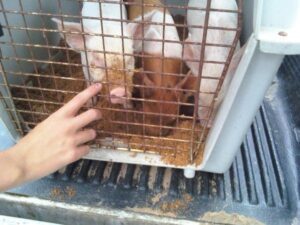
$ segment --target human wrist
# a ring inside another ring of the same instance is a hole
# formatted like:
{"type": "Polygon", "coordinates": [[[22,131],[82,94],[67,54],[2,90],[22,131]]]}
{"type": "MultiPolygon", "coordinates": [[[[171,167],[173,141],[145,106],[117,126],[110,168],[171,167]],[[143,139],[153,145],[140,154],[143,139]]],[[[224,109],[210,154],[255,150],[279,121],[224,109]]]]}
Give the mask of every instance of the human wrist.
{"type": "Polygon", "coordinates": [[[17,144],[8,151],[8,159],[12,166],[11,167],[11,179],[13,180],[14,186],[17,185],[18,185],[28,180],[28,169],[26,165],[26,155],[23,155],[21,150],[17,144]]]}
{"type": "Polygon", "coordinates": [[[18,153],[17,148],[13,147],[5,151],[1,152],[0,153],[0,163],[2,170],[0,170],[0,176],[1,180],[0,187],[0,191],[3,191],[9,189],[18,185],[25,181],[24,169],[22,167],[21,158],[18,157],[18,153]]]}

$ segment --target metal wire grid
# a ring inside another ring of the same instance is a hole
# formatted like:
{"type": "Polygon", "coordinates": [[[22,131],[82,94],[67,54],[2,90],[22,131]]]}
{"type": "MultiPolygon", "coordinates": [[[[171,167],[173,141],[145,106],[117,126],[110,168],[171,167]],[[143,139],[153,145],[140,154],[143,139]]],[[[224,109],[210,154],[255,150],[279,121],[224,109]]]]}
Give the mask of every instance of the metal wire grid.
{"type": "MultiPolygon", "coordinates": [[[[97,147],[103,144],[103,137],[110,137],[106,147],[154,153],[151,149],[158,149],[167,151],[171,154],[176,154],[176,146],[182,143],[189,144],[189,153],[190,163],[194,159],[201,144],[205,142],[206,132],[209,118],[204,121],[203,127],[199,128],[197,114],[198,107],[207,107],[198,104],[199,93],[206,93],[199,89],[203,78],[212,79],[216,78],[200,76],[205,63],[224,64],[224,68],[221,77],[217,78],[218,82],[217,92],[211,93],[216,100],[238,41],[241,28],[241,10],[242,0],[238,0],[239,11],[216,9],[211,9],[211,0],[207,1],[206,9],[194,8],[173,4],[163,4],[147,3],[147,0],[141,0],[142,18],[144,18],[144,7],[156,7],[161,9],[164,13],[163,23],[156,23],[143,21],[143,27],[148,24],[163,25],[163,38],[165,34],[165,26],[175,26],[179,29],[183,29],[183,36],[186,36],[188,28],[187,22],[171,24],[165,23],[165,15],[169,10],[178,9],[183,11],[186,16],[189,9],[206,11],[204,25],[192,26],[203,29],[203,35],[202,42],[185,42],[182,37],[179,43],[183,45],[187,44],[202,45],[200,60],[193,60],[199,63],[199,75],[197,79],[197,91],[192,90],[176,89],[172,87],[152,87],[158,90],[194,93],[195,102],[180,102],[180,100],[168,102],[159,100],[152,100],[138,96],[126,97],[131,101],[143,104],[151,103],[166,104],[177,104],[177,114],[162,113],[162,106],[157,113],[144,112],[136,109],[128,109],[109,106],[107,107],[93,105],[92,107],[105,111],[125,114],[125,119],[121,120],[115,119],[110,121],[108,131],[96,129],[102,136],[96,140],[97,147]],[[218,11],[238,14],[238,24],[237,28],[212,27],[208,25],[210,11],[218,11]],[[206,43],[206,37],[209,29],[216,29],[236,32],[235,41],[230,45],[214,43],[206,43]],[[210,61],[204,61],[205,46],[213,46],[231,48],[226,62],[210,61]],[[158,138],[167,142],[150,142],[154,140],[158,140],[156,136],[147,135],[148,127],[171,130],[173,132],[189,132],[187,137],[173,136],[164,136],[161,131],[158,138]],[[179,111],[181,106],[190,107],[194,110],[192,115],[180,115],[179,111]],[[144,119],[148,116],[154,116],[159,118],[159,124],[146,124],[144,119]],[[174,124],[162,124],[163,117],[176,117],[174,124]],[[191,126],[182,128],[180,124],[183,120],[191,122],[191,126]],[[140,128],[140,133],[131,132],[132,126],[140,128]],[[123,126],[122,131],[113,131],[115,126],[123,126]],[[120,147],[120,138],[128,144],[120,147]],[[132,137],[140,138],[140,142],[133,142],[132,137]],[[133,114],[135,118],[141,118],[137,121],[130,120],[133,114]]],[[[34,11],[24,9],[25,1],[19,0],[15,9],[6,9],[2,1],[0,1],[1,10],[4,20],[3,26],[5,34],[9,36],[9,41],[0,41],[1,45],[11,46],[13,52],[13,56],[2,55],[1,69],[3,82],[0,87],[6,90],[7,94],[2,94],[1,98],[10,103],[6,109],[11,115],[18,131],[22,134],[28,133],[28,127],[31,128],[52,113],[56,109],[65,103],[61,100],[61,95],[75,95],[78,91],[64,89],[59,83],[67,81],[76,85],[85,81],[82,75],[81,78],[69,76],[75,71],[84,67],[89,67],[79,62],[72,62],[72,57],[78,57],[64,41],[62,45],[52,45],[48,34],[60,32],[58,30],[49,28],[46,21],[53,17],[60,18],[63,24],[71,19],[97,19],[93,17],[82,17],[79,12],[75,15],[62,13],[62,0],[51,1],[56,5],[56,13],[49,13],[43,6],[43,0],[36,0],[38,9],[34,11]],[[17,31],[27,35],[28,41],[23,43],[15,41],[12,33],[17,31]],[[28,26],[27,20],[29,15],[42,20],[41,27],[28,26]],[[23,25],[19,26],[8,19],[11,14],[21,15],[23,25]],[[41,33],[45,43],[35,43],[32,36],[36,32],[41,33]],[[45,50],[47,59],[39,59],[35,54],[37,49],[45,50]],[[21,48],[26,48],[30,52],[30,57],[22,57],[17,53],[21,48]],[[57,67],[66,68],[64,72],[68,71],[68,76],[59,76],[56,71],[57,67]],[[4,63],[15,62],[18,68],[6,70],[4,63]],[[21,78],[21,83],[9,82],[9,77],[21,78]],[[27,73],[23,63],[32,65],[33,70],[27,73]],[[46,80],[51,82],[50,88],[45,86],[41,81],[46,80]],[[17,90],[22,91],[21,96],[13,94],[17,90]],[[55,59],[60,54],[64,55],[64,59],[55,59]],[[47,73],[41,72],[41,68],[47,68],[47,73]],[[18,113],[22,116],[24,120],[20,120],[18,113]],[[32,97],[33,91],[38,98],[32,97]],[[36,107],[37,103],[40,107],[37,112],[36,107]],[[46,96],[51,94],[52,98],[46,96]]],[[[124,42],[126,38],[138,39],[123,35],[123,22],[121,36],[103,34],[103,21],[120,21],[128,23],[133,22],[127,19],[117,20],[102,17],[102,1],[95,1],[99,4],[100,12],[100,21],[102,25],[102,34],[85,32],[83,25],[81,25],[83,32],[79,34],[85,39],[88,36],[101,36],[103,42],[106,37],[122,38],[122,45],[123,67],[120,71],[124,73],[124,81],[126,89],[130,87],[125,78],[127,72],[136,72],[125,68],[125,59],[124,42]]],[[[135,53],[131,56],[141,59],[141,66],[144,67],[144,60],[148,55],[143,54],[145,41],[162,42],[162,55],[154,58],[162,60],[162,66],[161,80],[165,76],[186,76],[187,71],[184,71],[184,62],[180,66],[181,70],[179,74],[163,73],[164,55],[164,49],[165,43],[176,43],[175,41],[144,38],[144,29],[142,29],[142,53],[135,53]]],[[[108,52],[103,45],[103,51],[88,50],[84,41],[85,55],[86,61],[88,61],[87,52],[103,53],[105,59],[106,81],[101,82],[107,85],[109,90],[114,83],[108,79],[107,71],[113,69],[106,66],[106,54],[120,54],[113,52],[108,52]]],[[[133,88],[137,90],[144,90],[145,86],[140,84],[134,84],[133,88]]],[[[122,3],[128,7],[137,3],[130,0],[122,3]]],[[[208,108],[209,114],[211,118],[215,101],[208,108]]],[[[99,94],[99,98],[111,99],[108,94],[99,94]]],[[[113,4],[121,4],[114,1],[104,1],[113,4]]],[[[156,74],[151,71],[145,71],[146,74],[156,74]]],[[[62,33],[66,39],[67,32],[63,31],[62,33]]],[[[120,5],[121,15],[122,10],[120,5]]]]}

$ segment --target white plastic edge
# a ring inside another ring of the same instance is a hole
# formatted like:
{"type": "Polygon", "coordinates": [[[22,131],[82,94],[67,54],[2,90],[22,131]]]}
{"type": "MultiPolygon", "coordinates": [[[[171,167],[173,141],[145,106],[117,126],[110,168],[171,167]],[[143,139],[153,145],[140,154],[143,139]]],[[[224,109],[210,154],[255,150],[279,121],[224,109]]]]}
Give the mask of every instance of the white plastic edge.
{"type": "Polygon", "coordinates": [[[174,168],[189,169],[194,170],[198,170],[201,168],[194,166],[196,165],[178,166],[174,165],[165,163],[162,159],[160,155],[156,154],[128,151],[124,150],[106,149],[102,148],[98,149],[99,148],[95,148],[87,155],[83,157],[86,159],[97,160],[101,160],[105,161],[122,163],[135,164],[153,166],[165,167],[174,168]]]}
{"type": "Polygon", "coordinates": [[[271,28],[261,28],[260,32],[257,34],[257,38],[260,42],[259,43],[260,49],[262,52],[275,54],[290,55],[296,54],[300,54],[300,27],[298,30],[294,29],[284,29],[286,30],[271,28]],[[281,33],[285,34],[288,36],[283,36],[279,35],[281,33]]]}
{"type": "Polygon", "coordinates": [[[202,166],[202,170],[217,173],[223,173],[230,167],[251,124],[264,97],[267,90],[274,78],[283,59],[284,55],[272,54],[268,54],[261,52],[257,46],[258,42],[252,34],[249,40],[244,54],[233,78],[227,93],[221,106],[217,114],[213,125],[207,139],[204,156],[204,160],[202,166]]]}
{"type": "MultiPolygon", "coordinates": [[[[228,89],[228,91],[218,112],[216,116],[206,142],[202,164],[205,167],[218,140],[221,132],[224,127],[226,121],[238,92],[239,87],[240,87],[254,53],[257,46],[257,41],[252,34],[246,45],[245,51],[242,57],[228,89]]],[[[219,154],[222,155],[222,153],[219,154]]]]}
{"type": "Polygon", "coordinates": [[[259,41],[259,46],[261,51],[266,53],[277,54],[283,55],[300,54],[300,2],[297,0],[284,1],[280,0],[254,0],[254,18],[253,16],[254,24],[254,31],[256,39],[259,41]]]}

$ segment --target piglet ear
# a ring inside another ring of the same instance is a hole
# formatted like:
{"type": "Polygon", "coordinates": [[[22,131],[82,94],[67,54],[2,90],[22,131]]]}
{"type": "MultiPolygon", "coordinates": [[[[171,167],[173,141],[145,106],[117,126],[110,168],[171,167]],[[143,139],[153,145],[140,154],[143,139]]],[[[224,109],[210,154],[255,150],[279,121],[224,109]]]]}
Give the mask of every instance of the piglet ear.
{"type": "Polygon", "coordinates": [[[190,70],[188,73],[176,86],[177,89],[183,89],[194,90],[196,89],[197,77],[193,76],[192,72],[190,70]]]}
{"type": "MultiPolygon", "coordinates": [[[[186,60],[191,60],[192,58],[192,61],[195,57],[193,49],[193,45],[191,44],[184,44],[183,53],[183,59],[186,60]]],[[[193,42],[192,38],[191,37],[189,33],[189,37],[183,42],[193,42]]]]}
{"type": "Polygon", "coordinates": [[[187,65],[191,70],[194,75],[197,76],[199,73],[199,66],[200,58],[201,48],[199,45],[193,44],[191,43],[196,42],[200,43],[198,42],[200,41],[195,41],[191,36],[189,33],[189,37],[184,41],[186,42],[183,47],[183,59],[187,65]]]}
{"type": "Polygon", "coordinates": [[[153,95],[154,85],[153,81],[150,80],[148,76],[144,73],[140,71],[134,73],[134,78],[137,84],[142,86],[137,89],[139,89],[139,93],[142,98],[147,98],[153,95]]]}
{"type": "MultiPolygon", "coordinates": [[[[62,21],[55,18],[52,18],[52,21],[56,23],[58,28],[58,30],[62,33],[60,33],[63,38],[66,38],[66,41],[70,47],[76,51],[80,51],[79,52],[84,50],[84,39],[82,34],[81,33],[83,32],[82,27],[80,23],[68,22],[63,22],[62,24],[62,21]]],[[[87,28],[86,30],[85,28],[84,32],[88,32],[87,28]]],[[[86,39],[89,37],[85,36],[86,39]]]]}
{"type": "MultiPolygon", "coordinates": [[[[197,95],[197,92],[194,91],[197,91],[197,77],[193,76],[192,72],[190,71],[176,86],[177,89],[181,89],[179,97],[180,96],[181,96],[180,98],[181,102],[187,102],[190,97],[197,95]]],[[[189,108],[191,107],[186,107],[189,108]]]]}
{"type": "Polygon", "coordinates": [[[152,18],[155,12],[155,10],[154,10],[149,13],[147,13],[142,19],[142,16],[140,16],[133,20],[135,22],[128,23],[127,25],[128,31],[131,37],[133,37],[137,39],[141,39],[143,34],[143,27],[145,32],[146,31],[147,31],[151,25],[152,24],[147,24],[152,21],[152,18]],[[145,20],[142,20],[143,19],[145,20]]]}
{"type": "Polygon", "coordinates": [[[144,74],[143,81],[144,81],[144,85],[148,87],[145,87],[144,90],[144,97],[147,98],[151,97],[154,93],[155,84],[152,82],[146,74],[144,74]]]}

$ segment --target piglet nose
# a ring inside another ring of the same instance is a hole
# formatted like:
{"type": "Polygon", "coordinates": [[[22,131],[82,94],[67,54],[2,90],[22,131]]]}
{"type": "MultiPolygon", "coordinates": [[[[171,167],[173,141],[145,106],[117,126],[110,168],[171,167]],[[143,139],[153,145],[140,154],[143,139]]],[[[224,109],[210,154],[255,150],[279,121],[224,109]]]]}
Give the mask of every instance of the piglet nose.
{"type": "Polygon", "coordinates": [[[124,97],[126,97],[126,93],[125,88],[119,87],[117,88],[116,88],[112,90],[111,89],[110,95],[111,103],[114,104],[123,104],[125,100],[124,97]]]}

